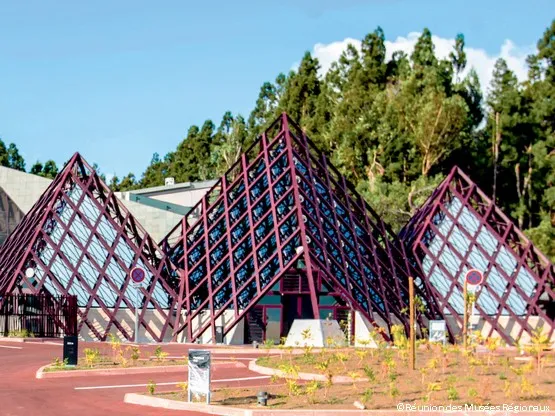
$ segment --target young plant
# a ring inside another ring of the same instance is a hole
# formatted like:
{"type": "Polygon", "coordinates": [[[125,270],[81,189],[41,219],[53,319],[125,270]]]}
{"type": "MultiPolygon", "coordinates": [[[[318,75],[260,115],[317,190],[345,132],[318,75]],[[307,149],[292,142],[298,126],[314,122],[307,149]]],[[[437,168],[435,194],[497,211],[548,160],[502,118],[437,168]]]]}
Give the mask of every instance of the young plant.
{"type": "Polygon", "coordinates": [[[361,366],[362,363],[365,358],[368,355],[368,351],[366,350],[356,350],[355,353],[358,357],[359,359],[358,366],[361,366]]]}
{"type": "Polygon", "coordinates": [[[287,378],[286,383],[289,392],[289,396],[297,396],[301,394],[302,390],[300,386],[298,385],[296,380],[288,379],[287,378]]]}
{"type": "Polygon", "coordinates": [[[522,398],[524,399],[528,397],[533,396],[534,392],[534,387],[531,383],[527,378],[523,376],[521,379],[520,385],[520,389],[521,397],[522,398]]]}
{"type": "Polygon", "coordinates": [[[395,398],[399,396],[400,392],[396,385],[396,383],[392,382],[389,386],[389,395],[391,398],[395,398]]]}
{"type": "Polygon", "coordinates": [[[134,365],[135,365],[137,361],[140,357],[140,351],[139,347],[135,346],[129,347],[130,349],[130,357],[134,365]]]}
{"type": "Polygon", "coordinates": [[[454,386],[452,386],[448,388],[448,399],[452,401],[454,400],[458,400],[459,399],[459,395],[458,392],[454,386]]]}
{"type": "Polygon", "coordinates": [[[355,371],[349,372],[349,378],[350,376],[353,381],[353,387],[356,391],[356,379],[357,381],[360,377],[359,373],[355,371]]]}
{"type": "Polygon", "coordinates": [[[367,389],[363,392],[362,397],[362,401],[365,403],[363,404],[368,404],[372,400],[374,392],[372,389],[367,389]]]}
{"type": "Polygon", "coordinates": [[[405,350],[408,349],[408,340],[405,333],[405,328],[401,325],[393,325],[391,329],[391,332],[393,337],[394,345],[401,350],[405,350]]]}
{"type": "Polygon", "coordinates": [[[315,395],[319,388],[321,387],[319,382],[314,380],[313,380],[306,385],[306,391],[308,398],[309,403],[311,404],[315,404],[315,395]]]}
{"type": "Polygon", "coordinates": [[[181,395],[183,398],[187,397],[188,391],[188,382],[181,382],[177,384],[177,386],[180,390],[181,395]]]}
{"type": "Polygon", "coordinates": [[[341,362],[344,368],[345,371],[346,369],[346,364],[345,364],[348,359],[348,357],[345,353],[341,352],[338,352],[334,354],[335,359],[339,362],[341,362]]]}
{"type": "Polygon", "coordinates": [[[62,367],[62,362],[59,357],[55,357],[51,365],[51,367],[58,368],[62,367]]]}
{"type": "Polygon", "coordinates": [[[549,348],[550,344],[549,338],[543,330],[543,325],[535,329],[531,338],[530,343],[531,344],[524,348],[528,352],[535,357],[537,372],[538,376],[541,372],[542,366],[542,359],[545,350],[549,348]]]}
{"type": "Polygon", "coordinates": [[[367,365],[366,364],[363,368],[364,373],[370,382],[374,382],[376,378],[374,370],[369,366],[367,365]]]}
{"type": "Polygon", "coordinates": [[[330,359],[329,359],[319,362],[316,366],[316,368],[320,370],[325,375],[326,379],[326,381],[324,385],[325,389],[324,390],[324,397],[327,398],[327,396],[328,388],[332,386],[333,384],[333,373],[330,367],[330,359]]]}
{"type": "Polygon", "coordinates": [[[147,390],[150,395],[154,395],[156,388],[156,384],[153,380],[149,380],[147,386],[147,390]]]}
{"type": "Polygon", "coordinates": [[[437,382],[432,382],[428,384],[427,389],[428,394],[427,399],[429,401],[431,401],[432,397],[432,393],[441,390],[441,384],[437,382]]]}
{"type": "Polygon", "coordinates": [[[501,343],[501,342],[500,338],[493,338],[491,337],[486,340],[486,346],[489,352],[487,362],[488,368],[492,363],[492,359],[495,352],[499,347],[501,343]]]}
{"type": "Polygon", "coordinates": [[[473,399],[475,399],[478,395],[478,393],[476,389],[472,387],[468,389],[468,396],[473,399]]]}
{"type": "Polygon", "coordinates": [[[158,360],[159,361],[164,361],[167,356],[169,355],[168,353],[163,351],[160,345],[155,350],[154,354],[158,360]]]}
{"type": "Polygon", "coordinates": [[[100,356],[100,353],[98,349],[94,349],[86,348],[85,350],[84,348],[85,361],[88,366],[92,368],[98,361],[100,356]]]}

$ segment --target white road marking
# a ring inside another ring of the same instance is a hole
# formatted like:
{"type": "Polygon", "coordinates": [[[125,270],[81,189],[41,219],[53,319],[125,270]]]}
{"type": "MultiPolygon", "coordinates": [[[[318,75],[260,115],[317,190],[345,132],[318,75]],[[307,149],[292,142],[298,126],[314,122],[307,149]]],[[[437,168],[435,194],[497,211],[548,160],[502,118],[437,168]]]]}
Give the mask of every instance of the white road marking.
{"type": "Polygon", "coordinates": [[[0,348],[15,349],[23,349],[23,347],[8,346],[0,345],[0,348]]]}
{"type": "MultiPolygon", "coordinates": [[[[86,390],[105,389],[122,388],[141,387],[145,387],[149,384],[129,384],[127,385],[120,385],[102,386],[80,387],[75,387],[74,390],[86,390]]],[[[217,383],[237,381],[245,381],[252,380],[269,379],[271,376],[256,376],[254,377],[234,378],[228,379],[212,380],[211,383],[217,383]]],[[[157,386],[176,385],[184,381],[175,381],[177,382],[172,382],[156,383],[157,386]]]]}
{"type": "Polygon", "coordinates": [[[40,342],[31,341],[27,341],[24,343],[28,344],[49,345],[62,345],[64,344],[60,343],[50,341],[40,342]]]}

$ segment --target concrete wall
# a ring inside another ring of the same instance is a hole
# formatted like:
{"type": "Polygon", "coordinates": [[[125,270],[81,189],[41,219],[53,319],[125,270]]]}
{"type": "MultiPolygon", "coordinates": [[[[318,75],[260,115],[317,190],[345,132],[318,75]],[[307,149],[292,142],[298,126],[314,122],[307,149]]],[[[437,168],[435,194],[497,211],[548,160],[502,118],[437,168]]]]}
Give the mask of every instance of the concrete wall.
{"type": "Polygon", "coordinates": [[[195,206],[204,196],[208,192],[210,188],[195,188],[193,189],[171,190],[166,193],[144,194],[150,198],[166,202],[177,204],[182,206],[191,207],[195,206]]]}
{"type": "MultiPolygon", "coordinates": [[[[371,332],[376,332],[373,326],[361,313],[355,312],[355,346],[362,346],[359,340],[370,340],[370,347],[377,345],[372,341],[371,332]]],[[[513,340],[517,337],[521,327],[516,320],[507,316],[503,316],[499,318],[499,324],[513,340]]],[[[479,330],[482,337],[487,337],[491,329],[491,325],[486,320],[482,319],[478,316],[470,317],[470,322],[473,326],[474,330],[479,330]]],[[[544,333],[548,334],[550,328],[549,323],[536,316],[528,317],[528,324],[534,328],[537,328],[543,324],[544,333]]],[[[457,323],[454,317],[449,317],[446,321],[447,325],[455,330],[455,336],[461,335],[461,328],[457,323]]],[[[525,344],[530,342],[530,336],[524,331],[519,342],[525,344]]],[[[376,322],[381,326],[386,328],[385,322],[379,317],[375,316],[376,322]]],[[[497,338],[501,337],[497,331],[493,331],[492,337],[497,338]]],[[[551,343],[555,345],[555,331],[551,339],[551,343]]],[[[400,323],[396,319],[393,322],[400,323]]]]}
{"type": "MultiPolygon", "coordinates": [[[[53,180],[35,175],[0,166],[0,186],[16,204],[25,215],[38,200],[53,180]]],[[[119,192],[116,194],[126,207],[152,237],[157,243],[178,223],[182,216],[178,214],[124,199],[119,192]]]]}
{"type": "MultiPolygon", "coordinates": [[[[242,345],[244,342],[244,319],[242,319],[225,335],[224,340],[224,344],[242,345]]],[[[226,310],[216,321],[216,325],[226,327],[234,318],[234,310],[226,310]]],[[[197,330],[206,324],[210,317],[210,313],[207,311],[198,315],[194,320],[193,331],[197,330]]],[[[207,344],[212,342],[212,332],[210,327],[202,335],[200,338],[200,343],[207,344]]],[[[186,335],[186,331],[183,331],[178,337],[177,342],[188,342],[186,335]]]]}
{"type": "MultiPolygon", "coordinates": [[[[104,333],[104,330],[109,322],[109,318],[103,310],[99,308],[94,308],[89,311],[88,316],[88,320],[100,333],[104,333]]],[[[146,310],[144,318],[157,337],[160,336],[165,320],[164,316],[156,310],[146,310]]],[[[134,313],[128,309],[120,309],[116,315],[116,319],[130,335],[134,333],[135,320],[134,313]]],[[[244,325],[242,319],[224,338],[224,344],[231,344],[240,345],[244,343],[244,325]]],[[[78,337],[84,341],[97,341],[93,331],[87,325],[83,325],[78,337]]],[[[139,342],[155,342],[154,339],[144,326],[139,326],[139,342]]],[[[233,318],[233,311],[226,311],[217,320],[217,325],[226,326],[233,318]]],[[[208,321],[209,313],[207,312],[194,320],[195,325],[193,329],[195,330],[208,321]]],[[[203,335],[200,342],[206,344],[211,343],[212,334],[209,328],[203,335]]],[[[125,340],[115,325],[112,324],[109,332],[120,339],[125,340]]],[[[167,342],[172,341],[172,329],[169,327],[162,341],[167,342]]],[[[188,342],[185,330],[178,335],[177,342],[188,342]]],[[[165,310],[164,313],[169,312],[165,310]]]]}
{"type": "Polygon", "coordinates": [[[53,180],[5,167],[0,166],[0,185],[17,205],[24,214],[28,212],[44,192],[53,180]]]}
{"type": "Polygon", "coordinates": [[[141,204],[136,202],[123,199],[120,199],[134,217],[152,237],[156,243],[160,242],[183,217],[183,216],[176,213],[141,204]]]}
{"type": "MultiPolygon", "coordinates": [[[[103,333],[109,321],[108,317],[102,309],[98,308],[94,308],[89,311],[87,317],[89,321],[98,332],[103,333]]],[[[156,336],[160,336],[166,318],[155,309],[145,311],[144,319],[148,322],[150,328],[152,329],[156,336]]],[[[128,309],[119,309],[116,315],[116,319],[126,331],[130,334],[134,333],[135,322],[134,313],[128,309]]],[[[87,325],[83,325],[79,334],[79,338],[84,341],[97,341],[93,331],[87,325]]],[[[139,342],[154,342],[152,335],[147,331],[145,327],[139,326],[139,342]]],[[[123,341],[124,339],[122,335],[113,323],[109,332],[123,341]]],[[[169,342],[172,338],[172,331],[169,327],[164,337],[163,342],[169,342]]],[[[81,309],[82,313],[85,310],[81,309]]]]}
{"type": "MultiPolygon", "coordinates": [[[[509,335],[514,341],[518,335],[522,327],[515,319],[508,316],[501,316],[498,320],[498,325],[502,327],[504,333],[509,335]]],[[[470,323],[473,327],[473,331],[480,331],[481,337],[487,337],[492,327],[486,320],[482,319],[478,316],[474,316],[469,318],[470,323]]],[[[538,316],[532,316],[528,318],[527,322],[532,328],[536,329],[543,325],[543,332],[547,334],[550,329],[550,324],[538,316]]],[[[450,327],[459,329],[458,333],[461,337],[462,335],[460,328],[453,317],[448,317],[447,323],[450,327]]],[[[519,341],[522,345],[530,342],[530,335],[524,331],[519,341]]],[[[492,338],[501,338],[500,334],[495,330],[492,334],[492,338]]],[[[555,332],[550,340],[555,345],[555,332]]]]}

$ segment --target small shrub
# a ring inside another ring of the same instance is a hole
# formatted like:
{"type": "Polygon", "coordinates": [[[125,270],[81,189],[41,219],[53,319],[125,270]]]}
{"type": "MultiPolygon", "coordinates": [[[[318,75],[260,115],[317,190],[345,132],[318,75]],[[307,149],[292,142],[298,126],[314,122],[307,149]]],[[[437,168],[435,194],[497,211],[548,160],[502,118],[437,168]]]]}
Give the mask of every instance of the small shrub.
{"type": "Polygon", "coordinates": [[[365,389],[362,395],[362,400],[365,404],[370,402],[372,400],[374,392],[372,389],[365,389]]]}
{"type": "Polygon", "coordinates": [[[440,391],[441,389],[441,384],[437,382],[431,382],[430,384],[429,382],[427,388],[428,396],[427,400],[430,401],[432,397],[432,393],[435,392],[440,391]]]}
{"type": "Polygon", "coordinates": [[[130,357],[134,364],[136,363],[136,362],[140,357],[140,348],[136,346],[132,346],[134,347],[130,347],[130,357]]]}
{"type": "Polygon", "coordinates": [[[360,366],[365,357],[368,355],[368,351],[366,350],[356,350],[355,352],[359,359],[358,365],[360,366]]]}
{"type": "Polygon", "coordinates": [[[439,364],[439,360],[436,358],[431,358],[427,363],[427,367],[430,369],[434,369],[434,370],[438,368],[439,364]]]}
{"type": "Polygon", "coordinates": [[[457,400],[459,399],[459,395],[458,392],[454,386],[450,386],[448,390],[448,399],[451,400],[457,400]]]}
{"type": "Polygon", "coordinates": [[[100,356],[100,353],[98,349],[96,349],[86,348],[85,350],[84,348],[85,361],[88,366],[92,368],[99,360],[100,356]]]}
{"type": "Polygon", "coordinates": [[[528,352],[535,357],[538,376],[541,372],[542,366],[542,359],[544,352],[550,345],[550,340],[546,333],[543,332],[543,325],[535,329],[531,338],[531,343],[524,349],[528,352]]]}
{"type": "Polygon", "coordinates": [[[499,379],[502,380],[507,380],[507,375],[506,377],[505,373],[499,373],[499,379]]]}
{"type": "Polygon", "coordinates": [[[306,385],[306,392],[309,398],[309,403],[314,404],[315,402],[315,395],[317,391],[321,386],[319,382],[314,380],[313,380],[306,385]]]}
{"type": "Polygon", "coordinates": [[[34,333],[26,329],[22,329],[22,330],[9,331],[8,333],[8,337],[23,338],[34,338],[34,333]]]}
{"type": "Polygon", "coordinates": [[[297,384],[296,380],[287,379],[286,382],[287,387],[289,392],[289,396],[296,396],[300,395],[302,391],[301,387],[297,384]]]}
{"type": "Polygon", "coordinates": [[[374,382],[376,380],[376,376],[374,371],[370,366],[366,365],[363,368],[364,373],[370,382],[374,382]]]}
{"type": "Polygon", "coordinates": [[[402,350],[404,350],[408,348],[408,340],[405,333],[405,328],[401,325],[393,325],[391,329],[391,332],[393,337],[394,345],[398,348],[402,350]]]}
{"type": "Polygon", "coordinates": [[[154,395],[156,388],[156,384],[153,380],[149,380],[148,384],[147,385],[147,390],[150,395],[154,395]]]}
{"type": "Polygon", "coordinates": [[[346,370],[346,364],[345,364],[348,359],[348,357],[345,353],[339,352],[338,352],[334,354],[335,358],[338,362],[341,362],[345,370],[346,370]]]}
{"type": "Polygon", "coordinates": [[[468,389],[468,396],[474,399],[478,396],[478,393],[476,389],[472,387],[468,389]]]}
{"type": "Polygon", "coordinates": [[[169,355],[168,353],[163,351],[160,345],[155,350],[154,354],[159,361],[164,361],[165,358],[169,355]]]}
{"type": "Polygon", "coordinates": [[[180,392],[183,398],[187,397],[188,391],[188,382],[181,382],[177,384],[177,386],[180,390],[180,392]]]}
{"type": "Polygon", "coordinates": [[[395,383],[390,383],[389,388],[389,396],[392,398],[396,398],[400,393],[395,383]]]}
{"type": "Polygon", "coordinates": [[[359,373],[355,371],[353,371],[348,373],[349,377],[351,377],[353,381],[353,388],[357,389],[356,388],[356,379],[357,381],[360,377],[359,373]]]}

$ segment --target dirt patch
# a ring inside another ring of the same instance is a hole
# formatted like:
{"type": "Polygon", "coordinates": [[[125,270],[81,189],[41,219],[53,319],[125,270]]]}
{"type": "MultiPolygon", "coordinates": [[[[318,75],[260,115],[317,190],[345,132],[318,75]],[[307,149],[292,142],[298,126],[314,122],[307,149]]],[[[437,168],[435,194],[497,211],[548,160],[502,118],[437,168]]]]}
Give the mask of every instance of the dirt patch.
{"type": "Polygon", "coordinates": [[[97,347],[93,348],[86,348],[81,351],[77,366],[69,366],[57,357],[53,360],[52,364],[42,370],[46,372],[67,371],[101,369],[129,368],[130,367],[151,367],[181,365],[187,366],[188,360],[186,356],[180,357],[172,357],[159,346],[154,349],[148,347],[134,346],[136,345],[127,346],[117,343],[111,344],[101,344],[97,347]]]}
{"type": "MultiPolygon", "coordinates": [[[[300,356],[290,355],[286,352],[277,356],[269,355],[258,359],[257,364],[282,370],[292,377],[299,372],[315,373],[330,376],[349,376],[355,379],[354,383],[341,385],[322,382],[306,382],[273,378],[272,383],[266,386],[214,390],[212,404],[247,407],[256,407],[258,392],[262,390],[269,393],[268,407],[290,409],[299,408],[354,409],[353,402],[360,401],[370,409],[393,409],[401,402],[423,405],[501,405],[505,404],[536,405],[548,405],[555,409],[555,399],[552,393],[555,388],[555,362],[553,353],[547,353],[542,357],[540,370],[533,357],[523,359],[515,352],[463,353],[459,347],[432,347],[417,352],[417,370],[409,370],[407,352],[399,349],[332,351],[313,353],[309,351],[300,356]],[[371,381],[361,381],[364,377],[371,381]]],[[[159,395],[165,398],[186,400],[186,392],[176,392],[159,395]]]]}

